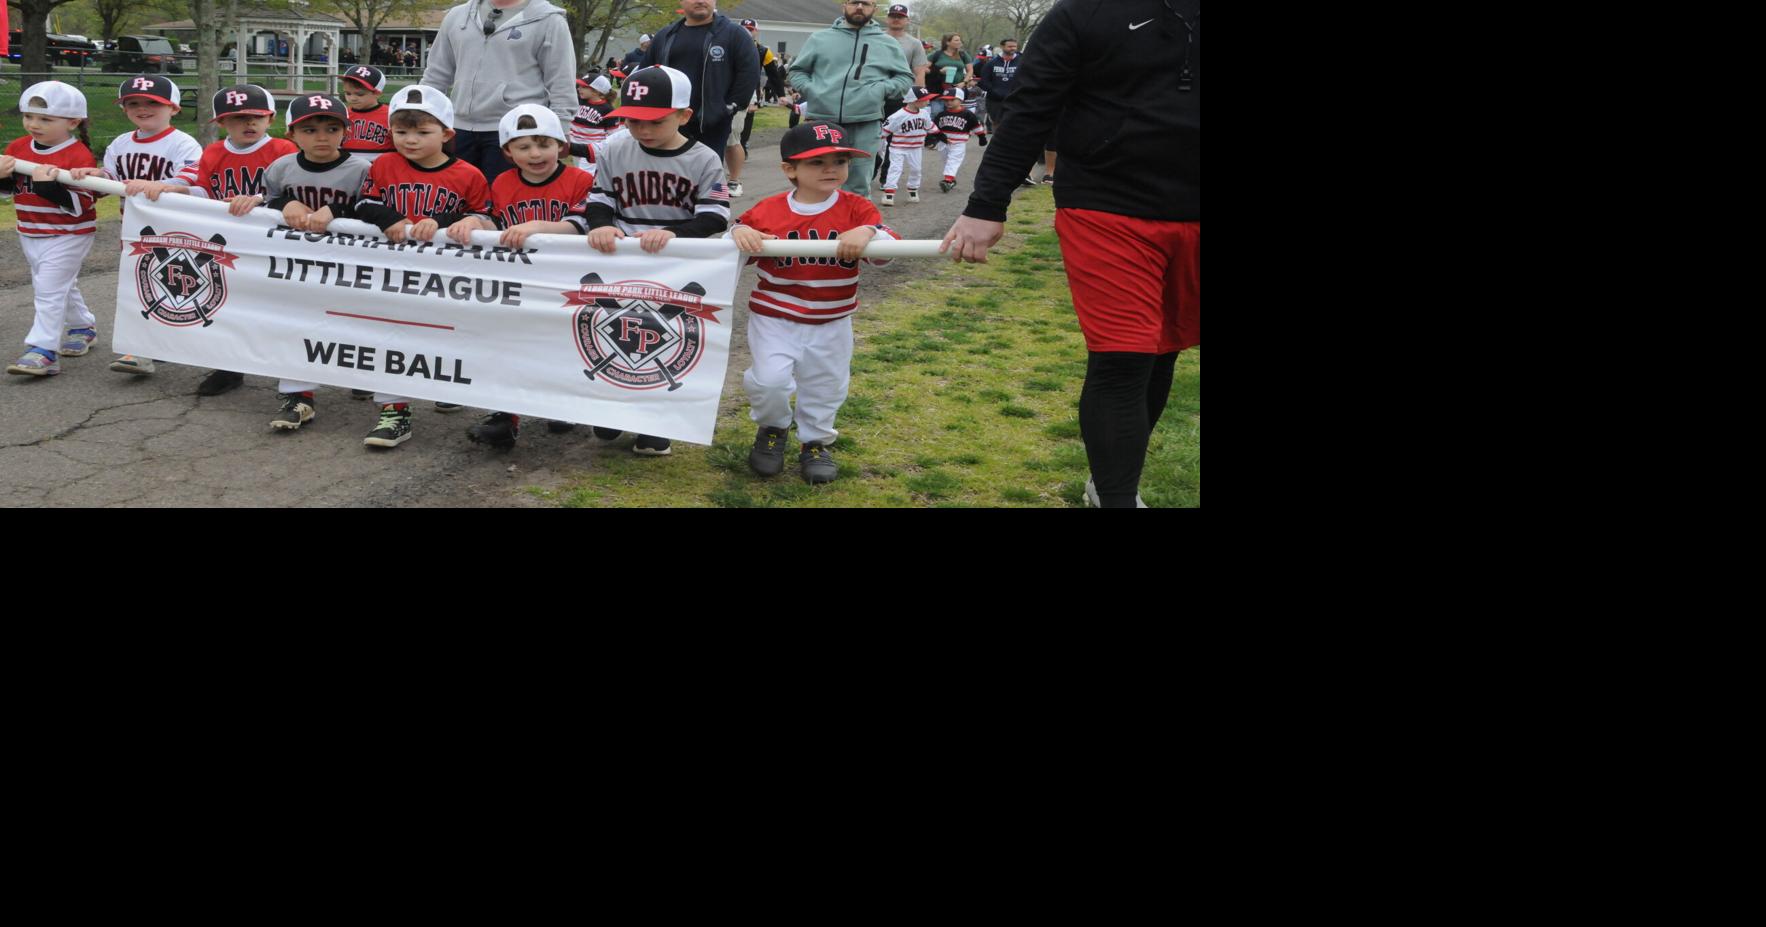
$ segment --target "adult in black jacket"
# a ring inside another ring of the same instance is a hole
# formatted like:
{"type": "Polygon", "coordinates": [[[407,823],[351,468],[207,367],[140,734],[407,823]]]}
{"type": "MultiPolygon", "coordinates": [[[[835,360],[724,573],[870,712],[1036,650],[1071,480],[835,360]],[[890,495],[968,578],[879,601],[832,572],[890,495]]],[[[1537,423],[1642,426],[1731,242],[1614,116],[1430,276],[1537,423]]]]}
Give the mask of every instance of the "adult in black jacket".
{"type": "Polygon", "coordinates": [[[968,205],[943,241],[953,260],[981,262],[1000,237],[1011,196],[1054,131],[1061,157],[1060,180],[1055,184],[1056,220],[1076,310],[1089,347],[1088,374],[1080,402],[1081,424],[1095,483],[1087,498],[1106,507],[1134,507],[1148,439],[1167,401],[1178,351],[1200,343],[1199,274],[1199,10],[1200,0],[1059,0],[1036,30],[1031,44],[1036,53],[1014,77],[1011,110],[980,166],[968,205]],[[1109,74],[1110,90],[1083,86],[1082,77],[1109,74]]]}
{"type": "Polygon", "coordinates": [[[715,0],[683,0],[684,17],[657,32],[642,59],[641,66],[663,65],[682,71],[692,82],[693,116],[682,129],[683,134],[710,147],[722,159],[735,115],[744,111],[760,84],[760,63],[752,37],[738,25],[715,10],[715,0]]]}

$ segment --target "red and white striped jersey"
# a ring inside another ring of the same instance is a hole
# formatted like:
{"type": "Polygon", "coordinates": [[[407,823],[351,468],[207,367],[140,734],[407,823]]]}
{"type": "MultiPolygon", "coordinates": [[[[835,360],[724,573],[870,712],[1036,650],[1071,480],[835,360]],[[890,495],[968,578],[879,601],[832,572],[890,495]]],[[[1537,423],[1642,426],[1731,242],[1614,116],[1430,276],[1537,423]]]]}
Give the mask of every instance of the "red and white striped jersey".
{"type": "Polygon", "coordinates": [[[390,107],[384,103],[377,108],[365,111],[351,109],[349,113],[349,128],[342,148],[352,153],[352,157],[361,157],[371,162],[381,154],[393,151],[394,147],[388,122],[390,107]]]}
{"type": "MultiPolygon", "coordinates": [[[[756,268],[758,280],[750,295],[749,310],[757,314],[807,324],[823,324],[853,315],[857,308],[858,262],[841,262],[834,258],[788,258],[762,257],[748,259],[756,268]]],[[[794,192],[775,195],[759,202],[742,215],[737,224],[784,239],[826,241],[856,227],[872,226],[878,229],[876,240],[893,240],[900,237],[882,223],[878,209],[869,199],[841,189],[826,201],[811,205],[797,204],[794,192]]],[[[882,265],[887,259],[866,259],[867,264],[882,265]]]]}
{"type": "Polygon", "coordinates": [[[219,200],[230,200],[237,196],[256,195],[263,193],[263,172],[280,157],[298,152],[297,146],[286,139],[266,136],[247,149],[235,148],[229,140],[218,141],[208,146],[197,164],[180,171],[174,181],[189,185],[193,195],[219,200]]]}
{"type": "Polygon", "coordinates": [[[494,215],[500,228],[507,228],[530,221],[563,221],[565,215],[586,201],[592,185],[592,175],[574,166],[560,164],[550,179],[540,184],[531,183],[524,178],[518,168],[501,173],[491,187],[494,215]]]}
{"type": "Polygon", "coordinates": [[[899,148],[914,148],[923,147],[925,138],[933,130],[931,117],[923,110],[914,112],[904,108],[898,111],[885,121],[882,131],[891,137],[891,146],[899,148]]]}
{"type": "MultiPolygon", "coordinates": [[[[26,237],[41,238],[93,234],[96,227],[95,192],[76,186],[62,186],[71,197],[71,205],[64,206],[35,192],[35,185],[28,175],[15,173],[13,179],[16,186],[14,200],[19,235],[26,237]]],[[[38,148],[28,135],[8,144],[5,155],[66,170],[97,166],[89,149],[75,137],[49,148],[38,148]]]]}

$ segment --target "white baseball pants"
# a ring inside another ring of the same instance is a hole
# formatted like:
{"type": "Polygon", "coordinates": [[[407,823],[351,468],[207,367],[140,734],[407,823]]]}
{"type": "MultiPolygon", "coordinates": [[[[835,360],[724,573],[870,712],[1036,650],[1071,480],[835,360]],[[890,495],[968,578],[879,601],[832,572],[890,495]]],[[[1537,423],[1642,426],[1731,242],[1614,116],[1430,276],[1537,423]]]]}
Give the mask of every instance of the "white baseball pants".
{"type": "Polygon", "coordinates": [[[759,425],[788,429],[795,419],[800,442],[830,442],[839,435],[834,426],[835,415],[847,396],[850,383],[850,364],[854,346],[851,316],[821,325],[811,325],[750,313],[747,330],[752,365],[744,374],[744,388],[751,404],[751,418],[759,425]],[[794,390],[798,396],[794,417],[790,399],[794,390]]]}
{"type": "Polygon", "coordinates": [[[28,263],[35,295],[35,320],[24,344],[54,352],[60,352],[65,331],[70,328],[93,327],[97,321],[85,303],[78,287],[78,275],[83,261],[93,246],[95,235],[61,235],[50,237],[37,237],[20,235],[21,250],[28,263]]]}

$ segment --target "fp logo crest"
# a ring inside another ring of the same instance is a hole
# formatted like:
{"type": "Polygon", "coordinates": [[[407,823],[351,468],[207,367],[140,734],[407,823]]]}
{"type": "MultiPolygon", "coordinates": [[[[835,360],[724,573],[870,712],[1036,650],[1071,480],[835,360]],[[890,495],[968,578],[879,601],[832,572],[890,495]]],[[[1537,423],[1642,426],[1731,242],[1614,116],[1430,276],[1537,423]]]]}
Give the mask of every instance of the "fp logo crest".
{"type": "Polygon", "coordinates": [[[131,85],[134,89],[143,90],[149,90],[153,88],[154,83],[151,79],[141,77],[133,80],[131,85]]]}
{"type": "Polygon", "coordinates": [[[185,232],[155,233],[151,227],[143,227],[139,241],[132,242],[131,256],[136,257],[135,277],[144,319],[154,319],[174,327],[209,326],[227,298],[224,270],[233,268],[238,256],[224,251],[225,238],[217,234],[206,240],[185,232]]]}
{"type": "Polygon", "coordinates": [[[705,350],[704,324],[716,322],[717,308],[702,301],[706,291],[699,283],[688,283],[678,290],[652,281],[623,281],[605,284],[596,273],[584,275],[578,291],[564,293],[567,307],[577,307],[572,321],[579,354],[586,364],[585,377],[630,390],[649,390],[666,385],[668,392],[679,389],[701,359],[705,350]]]}
{"type": "Polygon", "coordinates": [[[641,100],[651,89],[642,83],[633,83],[624,89],[626,97],[633,101],[641,100]]]}
{"type": "Polygon", "coordinates": [[[226,100],[229,106],[241,106],[247,102],[249,98],[246,93],[238,91],[229,91],[226,95],[226,100]]]}

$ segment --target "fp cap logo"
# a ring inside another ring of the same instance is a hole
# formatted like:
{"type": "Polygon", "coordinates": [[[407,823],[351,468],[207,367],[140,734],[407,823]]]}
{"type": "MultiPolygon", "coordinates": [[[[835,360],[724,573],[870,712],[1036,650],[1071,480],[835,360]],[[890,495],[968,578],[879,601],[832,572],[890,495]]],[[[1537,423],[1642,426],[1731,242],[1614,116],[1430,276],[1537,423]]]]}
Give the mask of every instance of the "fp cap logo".
{"type": "Polygon", "coordinates": [[[147,90],[154,88],[154,83],[151,79],[145,78],[136,78],[131,85],[134,89],[147,90]]]}
{"type": "Polygon", "coordinates": [[[626,88],[626,94],[628,98],[634,101],[640,100],[649,92],[650,88],[642,83],[634,83],[626,88]]]}
{"type": "Polygon", "coordinates": [[[226,95],[225,99],[229,106],[240,106],[246,103],[249,98],[246,93],[237,91],[229,91],[226,95]]]}

